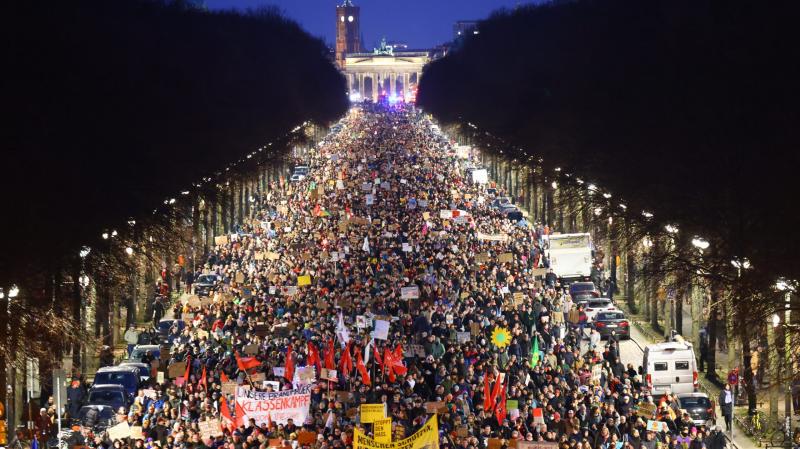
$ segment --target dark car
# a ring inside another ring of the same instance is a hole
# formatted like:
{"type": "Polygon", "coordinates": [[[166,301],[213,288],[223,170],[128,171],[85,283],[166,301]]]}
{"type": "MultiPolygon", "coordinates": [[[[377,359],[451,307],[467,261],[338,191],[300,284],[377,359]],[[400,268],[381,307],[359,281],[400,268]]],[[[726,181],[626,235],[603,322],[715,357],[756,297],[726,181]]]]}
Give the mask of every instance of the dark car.
{"type": "Polygon", "coordinates": [[[600,293],[596,287],[593,282],[575,282],[569,285],[569,293],[572,298],[574,302],[578,302],[577,297],[591,297],[596,298],[600,296],[600,293]]]}
{"type": "Polygon", "coordinates": [[[197,277],[194,284],[194,293],[198,296],[210,296],[211,294],[217,286],[218,282],[220,281],[220,277],[215,274],[204,274],[197,277]]]}
{"type": "Polygon", "coordinates": [[[115,409],[106,405],[86,405],[81,408],[76,419],[77,423],[83,427],[98,430],[103,430],[116,424],[116,418],[115,409]]]}
{"type": "Polygon", "coordinates": [[[99,405],[111,407],[114,411],[120,408],[126,408],[129,404],[127,390],[122,385],[104,384],[102,385],[94,385],[89,391],[87,403],[89,405],[99,405]]]}
{"type": "Polygon", "coordinates": [[[103,385],[114,385],[121,386],[126,392],[128,401],[132,402],[133,398],[137,392],[139,384],[139,371],[136,367],[130,366],[117,366],[113,367],[108,367],[100,368],[95,375],[93,383],[93,389],[103,385]]]}
{"type": "Polygon", "coordinates": [[[136,361],[124,361],[117,366],[131,366],[137,368],[139,371],[139,375],[140,383],[145,382],[151,377],[151,366],[147,364],[136,361]]]}
{"type": "Polygon", "coordinates": [[[173,326],[177,326],[179,332],[182,332],[185,327],[186,323],[182,320],[167,319],[163,319],[158,323],[157,332],[158,332],[159,340],[162,344],[168,342],[169,336],[171,334],[171,330],[173,326]]]}
{"type": "Polygon", "coordinates": [[[603,311],[596,314],[594,321],[594,325],[601,337],[608,337],[614,332],[622,339],[630,339],[630,323],[622,311],[603,311]]]}
{"type": "Polygon", "coordinates": [[[690,417],[696,426],[701,427],[708,427],[715,424],[716,420],[716,415],[713,404],[709,398],[705,393],[695,392],[693,393],[682,393],[676,395],[682,409],[689,413],[690,417]]]}

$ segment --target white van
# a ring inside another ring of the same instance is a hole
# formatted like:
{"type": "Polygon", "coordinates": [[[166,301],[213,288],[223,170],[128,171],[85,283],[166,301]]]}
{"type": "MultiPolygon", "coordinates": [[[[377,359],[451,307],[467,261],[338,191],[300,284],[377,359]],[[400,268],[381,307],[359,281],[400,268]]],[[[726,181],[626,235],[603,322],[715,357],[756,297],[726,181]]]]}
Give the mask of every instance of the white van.
{"type": "Polygon", "coordinates": [[[698,375],[695,356],[692,345],[678,336],[675,341],[653,344],[645,346],[642,366],[645,383],[653,396],[662,396],[668,391],[674,394],[695,392],[698,387],[698,375]]]}

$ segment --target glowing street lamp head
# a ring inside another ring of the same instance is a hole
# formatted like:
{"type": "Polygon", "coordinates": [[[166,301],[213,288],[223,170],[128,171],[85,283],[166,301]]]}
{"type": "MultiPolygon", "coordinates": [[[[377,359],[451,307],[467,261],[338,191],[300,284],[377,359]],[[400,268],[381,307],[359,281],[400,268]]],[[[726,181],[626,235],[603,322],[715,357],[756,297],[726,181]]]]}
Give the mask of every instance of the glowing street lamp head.
{"type": "Polygon", "coordinates": [[[704,239],[700,237],[696,237],[692,239],[692,245],[701,250],[705,250],[706,249],[710,246],[710,243],[704,239]]]}
{"type": "Polygon", "coordinates": [[[91,250],[91,248],[87,246],[83,246],[80,251],[79,254],[81,258],[85,258],[90,254],[91,250]]]}
{"type": "Polygon", "coordinates": [[[8,297],[10,298],[14,298],[18,296],[20,291],[19,289],[16,285],[12,285],[10,289],[9,288],[8,297]]]}
{"type": "Polygon", "coordinates": [[[127,247],[126,246],[125,251],[128,256],[132,256],[134,252],[133,248],[131,247],[127,247]]]}

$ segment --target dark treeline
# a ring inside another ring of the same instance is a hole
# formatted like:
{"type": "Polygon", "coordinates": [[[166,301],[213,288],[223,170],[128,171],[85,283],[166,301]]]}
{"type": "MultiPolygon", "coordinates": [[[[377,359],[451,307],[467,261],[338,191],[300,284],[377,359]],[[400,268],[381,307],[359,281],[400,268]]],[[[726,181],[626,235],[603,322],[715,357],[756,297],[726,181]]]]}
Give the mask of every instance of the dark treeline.
{"type": "Polygon", "coordinates": [[[102,229],[123,226],[128,217],[145,217],[166,198],[176,195],[206,174],[211,174],[307,120],[324,123],[339,117],[347,108],[344,80],[329,61],[324,43],[306,34],[297,24],[268,9],[246,13],[197,11],[177,3],[143,0],[71,0],[67,1],[28,0],[5,4],[2,16],[3,65],[2,82],[2,174],[3,198],[1,216],[3,232],[0,272],[7,283],[43,262],[51,262],[66,254],[75,256],[80,246],[98,241],[102,229]]]}
{"type": "Polygon", "coordinates": [[[778,275],[800,279],[800,221],[796,202],[800,141],[797,49],[800,5],[796,2],[754,2],[743,0],[585,0],[519,8],[512,12],[501,12],[480,24],[480,34],[466,41],[463,47],[429,66],[422,79],[418,103],[446,123],[470,123],[507,141],[514,156],[541,155],[546,170],[561,167],[613,193],[612,203],[626,202],[631,213],[654,212],[653,225],[680,224],[682,233],[703,236],[713,242],[715,255],[748,257],[767,283],[778,275]]]}

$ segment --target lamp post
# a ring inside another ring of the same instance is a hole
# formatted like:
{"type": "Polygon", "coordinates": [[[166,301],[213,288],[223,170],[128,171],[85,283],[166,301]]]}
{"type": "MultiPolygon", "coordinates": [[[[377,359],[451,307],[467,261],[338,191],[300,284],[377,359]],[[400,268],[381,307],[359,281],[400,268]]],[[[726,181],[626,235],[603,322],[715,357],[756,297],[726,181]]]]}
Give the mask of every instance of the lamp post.
{"type": "MultiPolygon", "coordinates": [[[[16,402],[14,394],[15,374],[16,370],[15,365],[15,351],[11,348],[16,346],[12,344],[14,338],[11,329],[11,321],[9,318],[6,322],[0,323],[3,327],[3,332],[0,332],[0,336],[8,339],[3,342],[9,345],[5,355],[6,373],[6,378],[1,381],[8,386],[6,388],[7,414],[6,418],[7,420],[6,427],[7,431],[13,435],[15,431],[15,414],[16,402]]],[[[11,307],[12,299],[16,298],[19,294],[19,288],[13,284],[6,294],[4,289],[0,288],[0,300],[6,300],[5,304],[1,303],[4,308],[3,312],[5,316],[11,317],[11,307]]]]}
{"type": "MultiPolygon", "coordinates": [[[[790,447],[793,436],[792,433],[792,405],[791,382],[793,376],[791,350],[792,349],[790,327],[791,323],[790,319],[791,315],[791,295],[795,289],[794,284],[781,279],[776,283],[776,287],[779,291],[784,292],[785,299],[784,328],[784,373],[788,376],[785,387],[785,421],[787,438],[790,442],[790,447]]],[[[779,323],[779,317],[777,314],[772,318],[779,323]]]]}

